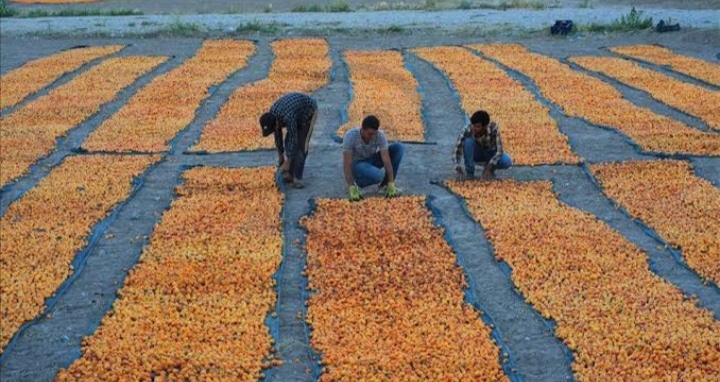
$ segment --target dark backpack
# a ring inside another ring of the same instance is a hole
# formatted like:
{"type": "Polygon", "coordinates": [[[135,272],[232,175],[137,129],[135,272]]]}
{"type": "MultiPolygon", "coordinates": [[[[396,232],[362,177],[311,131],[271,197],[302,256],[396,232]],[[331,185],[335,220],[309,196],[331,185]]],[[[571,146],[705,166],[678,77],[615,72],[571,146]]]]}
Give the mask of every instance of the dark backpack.
{"type": "Polygon", "coordinates": [[[679,23],[671,24],[667,23],[663,20],[661,20],[657,23],[656,27],[656,31],[661,33],[680,30],[680,26],[679,23]]]}
{"type": "Polygon", "coordinates": [[[571,32],[572,32],[572,29],[573,25],[572,20],[555,20],[555,25],[551,26],[550,29],[550,33],[553,34],[557,34],[565,36],[566,35],[571,32]]]}
{"type": "Polygon", "coordinates": [[[554,35],[565,35],[569,34],[572,30],[573,28],[573,24],[572,20],[556,20],[555,24],[551,27],[551,34],[554,35]]]}

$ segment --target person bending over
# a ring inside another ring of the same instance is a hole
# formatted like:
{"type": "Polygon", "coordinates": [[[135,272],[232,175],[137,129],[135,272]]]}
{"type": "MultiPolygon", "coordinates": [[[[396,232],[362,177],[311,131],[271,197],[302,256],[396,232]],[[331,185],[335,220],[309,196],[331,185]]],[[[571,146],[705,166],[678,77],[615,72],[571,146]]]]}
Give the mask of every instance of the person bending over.
{"type": "Polygon", "coordinates": [[[284,182],[292,184],[294,188],[303,188],[304,184],[302,181],[305,164],[309,149],[309,144],[317,114],[317,103],[313,98],[301,93],[289,93],[282,96],[274,102],[269,111],[263,114],[259,119],[263,137],[274,134],[275,144],[278,151],[278,162],[284,182]],[[282,130],[283,126],[287,130],[284,140],[282,130]]]}

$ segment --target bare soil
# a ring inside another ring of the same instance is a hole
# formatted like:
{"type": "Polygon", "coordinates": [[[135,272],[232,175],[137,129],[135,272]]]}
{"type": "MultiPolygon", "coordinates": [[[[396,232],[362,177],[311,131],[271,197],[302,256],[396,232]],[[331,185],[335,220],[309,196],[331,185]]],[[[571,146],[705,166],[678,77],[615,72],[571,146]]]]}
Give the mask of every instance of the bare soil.
{"type": "MultiPolygon", "coordinates": [[[[22,330],[0,358],[0,381],[48,381],[81,354],[81,338],[92,334],[102,317],[108,312],[129,269],[135,265],[149,235],[174,196],[173,191],[184,168],[194,165],[234,167],[272,165],[276,155],[271,151],[245,152],[201,156],[184,153],[236,88],[265,77],[272,57],[269,45],[275,36],[248,35],[243,37],[255,39],[259,48],[247,68],[231,76],[197,110],[195,120],[177,137],[164,162],[143,175],[143,184],[129,202],[111,216],[100,240],[92,246],[84,268],[40,318],[22,330]]],[[[326,36],[334,63],[330,83],[314,94],[321,108],[306,169],[307,189],[286,191],[285,250],[282,272],[278,272],[278,348],[285,363],[269,372],[268,381],[313,381],[317,363],[309,346],[304,319],[297,319],[297,312],[304,312],[304,253],[292,243],[303,236],[297,220],[309,212],[311,198],[347,196],[341,172],[341,149],[331,136],[342,123],[341,116],[350,99],[350,83],[339,56],[344,49],[392,49],[485,42],[519,42],[537,52],[563,59],[570,55],[609,55],[603,47],[633,44],[660,44],[680,53],[717,63],[720,50],[720,30],[684,30],[665,34],[649,32],[557,38],[545,35],[519,36],[461,36],[442,33],[356,34],[337,34],[326,36]]],[[[453,177],[449,159],[456,134],[462,126],[464,114],[445,78],[425,62],[408,53],[406,57],[421,86],[429,145],[407,145],[397,184],[408,193],[427,195],[443,217],[437,222],[446,227],[468,279],[473,284],[476,303],[495,324],[495,334],[501,336],[503,349],[511,355],[513,371],[506,372],[525,381],[551,381],[572,380],[570,350],[554,336],[551,322],[545,321],[516,291],[509,276],[496,261],[480,226],[467,217],[460,199],[432,183],[453,177]]],[[[192,56],[203,40],[195,38],[106,39],[86,38],[12,38],[0,40],[0,67],[3,74],[28,61],[79,45],[130,44],[120,55],[167,55],[175,58],[134,84],[59,142],[58,150],[34,166],[30,175],[0,190],[0,213],[77,148],[86,136],[153,78],[192,56]]],[[[683,291],[698,298],[699,304],[720,318],[720,294],[717,288],[702,283],[698,276],[682,264],[638,223],[613,205],[590,180],[581,166],[556,165],[552,166],[518,166],[499,173],[501,179],[550,180],[564,202],[597,216],[648,253],[651,270],[683,291]]],[[[621,134],[565,115],[555,106],[551,113],[577,153],[591,163],[657,157],[638,150],[621,134]]],[[[221,12],[241,2],[233,1],[144,0],[140,1],[108,1],[95,4],[102,7],[139,8],[146,12],[221,12]]],[[[642,92],[607,79],[635,104],[680,120],[699,129],[708,129],[701,121],[662,104],[642,92]]],[[[690,158],[697,174],[720,186],[720,158],[690,158]]],[[[637,6],[672,7],[691,6],[717,10],[720,1],[643,1],[635,2],[637,6]]],[[[266,1],[243,1],[249,12],[261,12],[266,1]]],[[[281,5],[287,9],[312,2],[290,0],[281,5]]],[[[704,86],[709,86],[661,68],[655,68],[668,74],[704,86]]],[[[1,111],[5,115],[47,92],[48,88],[17,107],[1,111]]],[[[79,73],[74,71],[51,86],[51,90],[79,73]]],[[[538,90],[526,77],[516,76],[529,89],[538,90]]],[[[595,3],[618,5],[623,1],[604,1],[595,3]]],[[[580,1],[567,1],[568,6],[585,3],[580,1]]],[[[273,4],[273,11],[281,11],[280,4],[273,4]]],[[[353,6],[370,2],[352,1],[353,6]]]]}
{"type": "MultiPolygon", "coordinates": [[[[54,10],[67,9],[119,9],[138,10],[146,14],[187,14],[210,13],[241,13],[288,12],[303,7],[318,6],[323,9],[343,4],[347,4],[351,10],[417,9],[454,9],[459,7],[461,0],[409,0],[405,1],[351,0],[284,0],[280,1],[264,0],[153,0],[106,0],[89,3],[61,4],[25,4],[9,2],[10,6],[19,10],[40,9],[54,10]]],[[[596,8],[611,6],[620,6],[629,8],[634,5],[637,9],[650,8],[696,9],[720,9],[720,0],[638,0],[630,3],[620,0],[529,0],[518,4],[544,4],[548,7],[571,8],[589,7],[596,8]]],[[[470,0],[469,5],[476,8],[494,7],[511,2],[506,0],[470,0]]]]}

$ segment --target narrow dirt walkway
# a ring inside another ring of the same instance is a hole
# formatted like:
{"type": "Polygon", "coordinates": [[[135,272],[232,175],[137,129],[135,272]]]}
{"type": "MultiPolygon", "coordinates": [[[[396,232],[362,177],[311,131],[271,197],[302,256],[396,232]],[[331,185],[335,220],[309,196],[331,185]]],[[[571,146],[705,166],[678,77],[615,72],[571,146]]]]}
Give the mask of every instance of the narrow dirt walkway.
{"type": "MultiPolygon", "coordinates": [[[[4,381],[49,381],[81,354],[81,339],[93,333],[101,318],[108,312],[129,269],[136,264],[149,235],[172,200],[182,171],[192,166],[248,167],[274,165],[277,155],[272,151],[264,151],[201,155],[184,153],[236,88],[265,77],[273,55],[269,46],[273,38],[259,37],[256,52],[247,68],[234,74],[213,91],[197,111],[195,120],[172,141],[172,148],[161,163],[146,171],[132,198],[105,221],[108,229],[96,233],[100,239],[90,248],[85,266],[66,286],[47,313],[21,331],[0,358],[0,379],[4,381]]],[[[434,67],[406,52],[409,67],[421,85],[428,144],[408,144],[397,182],[407,193],[427,196],[439,214],[438,224],[446,229],[471,287],[467,297],[483,311],[485,319],[492,322],[519,378],[528,381],[572,380],[570,351],[553,333],[552,323],[541,318],[516,290],[506,269],[496,259],[481,227],[468,216],[460,199],[434,183],[453,177],[450,159],[453,145],[466,117],[446,79],[434,67]]],[[[482,38],[435,33],[430,35],[392,36],[380,40],[374,36],[334,36],[329,38],[333,63],[331,82],[314,94],[320,106],[320,115],[312,141],[306,172],[307,189],[286,191],[283,265],[279,271],[276,346],[285,363],[267,372],[271,381],[315,381],[317,376],[317,355],[310,348],[305,320],[306,280],[302,273],[306,255],[296,243],[305,236],[297,221],[310,212],[310,201],[315,198],[346,198],[341,167],[341,146],[332,139],[350,99],[350,84],[340,57],[344,49],[380,49],[475,43],[482,38]]],[[[518,166],[498,173],[504,179],[551,181],[564,202],[598,217],[648,254],[652,272],[678,287],[686,296],[696,295],[700,304],[720,318],[720,293],[716,287],[703,284],[696,274],[680,263],[635,221],[614,207],[589,177],[582,166],[555,165],[551,166],[518,166]]],[[[75,154],[83,139],[153,77],[174,67],[192,55],[202,41],[195,39],[136,39],[122,54],[170,55],[175,58],[121,93],[118,99],[103,107],[100,112],[60,141],[57,151],[34,166],[29,175],[1,190],[0,212],[46,176],[62,159],[75,154]]],[[[660,43],[679,52],[711,60],[711,49],[720,49],[720,39],[709,45],[702,39],[719,35],[689,31],[673,35],[641,34],[592,37],[577,40],[548,38],[516,40],[539,52],[563,59],[569,55],[596,54],[602,46],[639,43],[660,43]]],[[[589,163],[657,158],[639,150],[617,131],[593,125],[581,119],[567,117],[558,107],[550,110],[574,150],[589,163]]],[[[73,45],[119,43],[114,39],[39,40],[32,49],[26,49],[26,39],[2,39],[2,73],[32,58],[47,55],[73,45]]],[[[706,130],[699,121],[653,100],[644,93],[619,85],[620,91],[632,102],[706,130]]],[[[691,158],[696,174],[720,185],[720,157],[691,158]]],[[[514,72],[513,76],[536,93],[539,100],[547,104],[532,81],[514,72]]],[[[53,89],[78,74],[74,71],[52,85],[53,89]]],[[[370,196],[376,191],[371,186],[364,191],[370,196]]]]}

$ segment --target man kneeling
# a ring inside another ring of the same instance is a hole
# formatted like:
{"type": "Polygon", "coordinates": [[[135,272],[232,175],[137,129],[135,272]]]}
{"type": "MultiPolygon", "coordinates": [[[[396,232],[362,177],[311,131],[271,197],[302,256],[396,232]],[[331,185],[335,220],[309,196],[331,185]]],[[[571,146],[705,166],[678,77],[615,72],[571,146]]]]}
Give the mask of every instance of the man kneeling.
{"type": "Polygon", "coordinates": [[[490,119],[489,115],[485,110],[481,110],[474,113],[471,117],[471,122],[468,126],[464,128],[458,139],[453,157],[453,161],[457,173],[464,178],[471,179],[475,179],[475,162],[481,162],[485,163],[483,171],[481,176],[481,180],[490,180],[495,179],[495,169],[506,169],[512,166],[512,160],[508,154],[504,153],[498,124],[490,119]],[[460,164],[460,158],[464,158],[464,169],[460,164]]]}
{"type": "Polygon", "coordinates": [[[360,188],[379,183],[378,193],[390,197],[398,196],[400,191],[395,185],[395,180],[404,152],[404,147],[399,143],[393,143],[389,145],[386,137],[383,131],[379,129],[380,123],[377,117],[371,115],[364,118],[360,128],[355,128],[346,132],[343,138],[343,168],[345,180],[349,190],[349,201],[356,201],[361,199],[360,188]]]}

